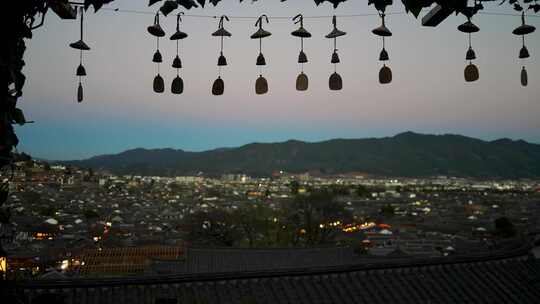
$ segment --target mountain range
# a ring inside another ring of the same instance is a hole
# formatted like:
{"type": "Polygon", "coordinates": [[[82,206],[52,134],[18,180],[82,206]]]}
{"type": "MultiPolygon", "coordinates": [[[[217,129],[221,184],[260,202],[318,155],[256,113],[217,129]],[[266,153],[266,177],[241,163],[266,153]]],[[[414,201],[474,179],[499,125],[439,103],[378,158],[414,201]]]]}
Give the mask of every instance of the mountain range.
{"type": "Polygon", "coordinates": [[[375,176],[412,177],[421,177],[442,175],[461,177],[494,178],[540,178],[540,145],[520,140],[500,139],[492,141],[487,141],[459,135],[431,135],[406,132],[391,137],[358,139],[335,139],[313,143],[294,140],[277,143],[254,143],[235,148],[223,148],[200,152],[191,152],[174,149],[133,149],[118,154],[97,156],[83,160],[62,162],[80,167],[106,170],[118,174],[156,175],[163,176],[203,174],[212,176],[228,173],[243,173],[254,176],[268,176],[277,171],[296,173],[309,172],[322,175],[356,173],[375,176]]]}

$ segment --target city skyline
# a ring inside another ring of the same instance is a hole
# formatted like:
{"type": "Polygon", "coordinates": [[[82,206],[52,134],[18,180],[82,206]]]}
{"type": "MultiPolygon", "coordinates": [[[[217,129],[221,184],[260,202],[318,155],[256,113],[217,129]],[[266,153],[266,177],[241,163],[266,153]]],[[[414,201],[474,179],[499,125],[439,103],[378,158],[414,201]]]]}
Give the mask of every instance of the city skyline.
{"type": "MultiPolygon", "coordinates": [[[[78,63],[78,53],[67,46],[78,38],[78,21],[61,21],[52,14],[46,16],[46,27],[36,31],[25,55],[27,82],[20,105],[28,118],[37,122],[16,129],[20,139],[19,150],[47,159],[79,159],[101,154],[115,153],[134,148],[172,148],[196,151],[238,146],[254,142],[276,142],[294,139],[313,142],[334,138],[358,138],[392,136],[407,130],[433,134],[453,133],[489,140],[507,137],[540,144],[538,94],[538,65],[533,56],[540,47],[540,40],[533,34],[526,41],[533,58],[524,63],[529,72],[530,85],[523,89],[519,83],[520,63],[516,57],[522,42],[510,32],[519,22],[519,16],[476,15],[473,21],[483,29],[472,37],[473,48],[477,51],[480,81],[466,85],[463,79],[464,57],[467,46],[466,35],[455,29],[464,20],[463,16],[452,16],[437,28],[424,28],[412,15],[398,14],[388,16],[387,24],[395,35],[386,41],[395,78],[392,84],[384,86],[377,84],[377,74],[381,64],[377,59],[381,46],[380,39],[369,32],[381,23],[376,16],[353,18],[338,18],[338,27],[348,33],[337,42],[342,63],[337,67],[344,80],[344,89],[339,93],[328,91],[327,80],[334,67],[330,64],[331,44],[324,36],[331,30],[331,18],[306,19],[304,25],[314,35],[304,43],[310,61],[304,68],[310,79],[310,89],[304,93],[294,91],[294,80],[301,69],[296,62],[300,42],[289,33],[297,27],[288,19],[273,19],[264,27],[274,35],[262,43],[268,65],[263,72],[270,84],[270,93],[264,96],[254,96],[254,82],[260,70],[254,65],[259,46],[248,37],[255,29],[253,19],[232,19],[224,25],[234,35],[225,41],[225,53],[230,65],[221,70],[226,86],[224,97],[211,97],[210,88],[218,73],[219,40],[210,35],[217,27],[217,19],[185,17],[180,27],[191,36],[181,42],[180,51],[184,67],[180,72],[185,84],[185,93],[176,96],[167,92],[175,72],[170,66],[176,47],[167,37],[160,42],[164,60],[160,74],[165,78],[166,92],[158,95],[152,92],[151,82],[157,72],[151,58],[156,42],[145,30],[154,18],[146,14],[125,14],[103,9],[99,14],[87,13],[85,39],[93,50],[85,53],[84,62],[88,75],[84,81],[85,99],[80,105],[75,102],[77,80],[73,72],[78,63]]],[[[374,14],[376,9],[366,4],[347,1],[334,11],[328,3],[317,7],[310,3],[266,3],[221,5],[185,11],[190,14],[245,16],[253,16],[265,13],[271,16],[292,16],[302,12],[307,16],[357,13],[374,14]]],[[[106,7],[150,11],[145,2],[116,1],[106,7]]],[[[174,31],[175,17],[162,18],[162,24],[168,34],[174,31]]],[[[507,12],[507,7],[486,6],[488,12],[507,12]]],[[[403,12],[402,4],[396,3],[388,11],[403,12]]],[[[529,18],[528,22],[536,26],[539,18],[529,18]]]]}

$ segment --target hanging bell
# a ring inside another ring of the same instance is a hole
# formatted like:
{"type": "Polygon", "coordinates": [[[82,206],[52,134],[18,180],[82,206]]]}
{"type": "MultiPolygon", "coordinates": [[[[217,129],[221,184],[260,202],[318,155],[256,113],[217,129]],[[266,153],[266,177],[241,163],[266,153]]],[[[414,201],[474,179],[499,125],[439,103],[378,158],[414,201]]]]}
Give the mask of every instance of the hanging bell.
{"type": "Polygon", "coordinates": [[[160,52],[158,51],[160,50],[156,50],[156,52],[154,53],[152,61],[156,63],[161,63],[162,61],[162,56],[160,52]]]}
{"type": "Polygon", "coordinates": [[[300,28],[292,32],[291,31],[291,35],[296,36],[294,37],[304,38],[308,38],[312,37],[311,33],[309,33],[302,25],[300,28]]]}
{"type": "Polygon", "coordinates": [[[180,12],[177,16],[176,32],[170,37],[170,40],[177,40],[184,39],[188,37],[188,34],[184,32],[180,31],[180,27],[181,15],[185,14],[182,12],[180,12]]]}
{"type": "Polygon", "coordinates": [[[329,81],[329,86],[330,90],[341,90],[342,88],[342,79],[340,75],[336,72],[335,72],[330,76],[329,81]]]}
{"type": "Polygon", "coordinates": [[[334,51],[331,57],[331,63],[335,64],[340,62],[340,60],[337,52],[335,51],[334,51]]]}
{"type": "Polygon", "coordinates": [[[473,51],[472,47],[469,47],[469,48],[466,53],[466,60],[472,60],[476,59],[476,55],[474,49],[473,51]]]}
{"type": "Polygon", "coordinates": [[[212,36],[225,37],[230,37],[232,36],[230,32],[229,32],[222,27],[221,27],[213,33],[212,32],[212,36]]]}
{"type": "Polygon", "coordinates": [[[256,23],[254,25],[259,27],[257,31],[253,34],[251,35],[251,39],[260,39],[265,38],[271,36],[271,33],[267,31],[262,28],[263,22],[263,18],[266,19],[267,24],[268,22],[268,18],[267,16],[263,14],[258,18],[256,23]]]}
{"type": "Polygon", "coordinates": [[[327,38],[335,38],[346,35],[346,32],[340,30],[336,28],[334,28],[330,33],[325,36],[327,38]]]}
{"type": "Polygon", "coordinates": [[[181,60],[177,54],[173,61],[172,66],[174,68],[178,68],[176,69],[182,68],[182,65],[181,60]]]}
{"type": "Polygon", "coordinates": [[[390,68],[388,66],[384,65],[383,66],[379,72],[379,80],[380,84],[387,84],[391,83],[392,79],[392,72],[390,68]]]}
{"type": "Polygon", "coordinates": [[[528,84],[528,76],[527,71],[523,65],[521,72],[521,82],[522,86],[526,87],[528,84]]]}
{"type": "Polygon", "coordinates": [[[224,92],[224,82],[219,76],[214,82],[212,88],[212,94],[216,96],[222,95],[224,92]]]}
{"type": "Polygon", "coordinates": [[[298,63],[307,63],[308,61],[307,56],[304,51],[301,50],[298,57],[298,63]]]}
{"type": "Polygon", "coordinates": [[[257,95],[261,95],[267,93],[268,91],[268,84],[266,78],[265,78],[261,75],[260,74],[257,80],[256,79],[255,90],[257,95]]]}
{"type": "Polygon", "coordinates": [[[173,80],[171,86],[171,93],[176,94],[182,94],[184,88],[184,84],[182,78],[181,78],[177,75],[173,80]]]}
{"type": "Polygon", "coordinates": [[[161,37],[165,36],[165,33],[159,23],[159,14],[156,14],[153,25],[147,27],[147,31],[152,35],[156,37],[161,37]]]}
{"type": "Polygon", "coordinates": [[[164,81],[160,74],[157,74],[154,79],[153,84],[153,89],[155,93],[163,93],[164,91],[164,81]]]}
{"type": "Polygon", "coordinates": [[[335,14],[332,19],[333,26],[333,30],[328,34],[324,37],[329,38],[336,38],[341,36],[346,35],[346,32],[337,29],[337,20],[335,14]]]}
{"type": "Polygon", "coordinates": [[[76,76],[87,76],[86,71],[83,65],[81,63],[77,68],[76,72],[76,76]]]}
{"type": "Polygon", "coordinates": [[[173,11],[178,8],[178,4],[176,1],[172,0],[168,0],[164,2],[164,3],[160,8],[159,10],[163,13],[164,16],[166,16],[173,11]]]}
{"type": "Polygon", "coordinates": [[[469,20],[464,23],[458,26],[458,30],[465,33],[474,33],[479,31],[481,29],[469,20]]]}
{"type": "Polygon", "coordinates": [[[259,28],[255,33],[251,35],[251,39],[260,39],[265,38],[271,36],[271,33],[267,31],[262,28],[259,28]]]}
{"type": "Polygon", "coordinates": [[[170,40],[179,40],[184,39],[188,37],[188,34],[179,30],[177,30],[170,38],[170,40]]]}
{"type": "Polygon", "coordinates": [[[220,66],[227,66],[227,62],[226,57],[222,54],[224,53],[220,53],[220,56],[219,56],[217,65],[220,66]]]}
{"type": "Polygon", "coordinates": [[[525,45],[520,49],[519,56],[519,58],[522,59],[529,58],[530,56],[529,52],[525,45]]]}
{"type": "Polygon", "coordinates": [[[306,91],[308,88],[309,81],[307,75],[302,72],[297,76],[296,83],[296,90],[301,91],[306,91]]]}
{"type": "Polygon", "coordinates": [[[259,66],[265,66],[266,64],[265,58],[263,54],[261,53],[259,53],[259,54],[256,61],[256,65],[259,66]]]}
{"type": "Polygon", "coordinates": [[[479,71],[476,65],[475,65],[471,63],[468,65],[467,65],[464,71],[464,75],[466,83],[467,82],[473,82],[479,79],[479,71]]]}
{"type": "Polygon", "coordinates": [[[383,48],[380,53],[379,60],[382,61],[387,61],[389,60],[389,56],[387,51],[383,48]]]}
{"type": "Polygon", "coordinates": [[[392,32],[387,28],[385,24],[384,17],[382,17],[382,25],[372,30],[372,33],[378,36],[385,37],[387,37],[392,36],[392,32]]]}
{"type": "Polygon", "coordinates": [[[90,50],[90,48],[82,39],[70,44],[70,48],[71,47],[78,50],[90,50]]]}
{"type": "Polygon", "coordinates": [[[522,14],[522,25],[514,29],[512,33],[520,36],[529,34],[534,32],[536,28],[535,27],[531,25],[525,24],[525,20],[524,11],[522,14]]]}
{"type": "Polygon", "coordinates": [[[80,81],[78,86],[77,93],[77,100],[79,103],[83,101],[83,88],[81,83],[80,81]]]}

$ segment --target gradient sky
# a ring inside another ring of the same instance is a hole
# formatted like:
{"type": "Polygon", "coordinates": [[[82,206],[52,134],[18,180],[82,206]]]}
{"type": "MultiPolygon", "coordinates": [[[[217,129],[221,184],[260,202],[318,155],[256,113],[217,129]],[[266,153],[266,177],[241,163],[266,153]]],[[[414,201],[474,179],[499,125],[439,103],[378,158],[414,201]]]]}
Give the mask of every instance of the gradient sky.
{"type": "MultiPolygon", "coordinates": [[[[391,85],[378,85],[380,39],[370,33],[380,22],[376,16],[349,18],[338,18],[338,27],[349,34],[337,40],[341,61],[337,69],[344,81],[344,89],[339,92],[329,91],[327,82],[333,68],[329,61],[332,50],[331,40],[323,38],[331,29],[331,18],[306,19],[303,24],[314,36],[304,42],[309,61],[304,70],[311,79],[308,92],[295,92],[295,79],[301,68],[296,62],[300,45],[299,39],[289,35],[295,28],[291,20],[273,18],[265,28],[274,34],[263,41],[263,51],[268,64],[263,70],[271,88],[268,95],[256,96],[253,86],[260,70],[255,66],[259,43],[248,38],[256,30],[253,19],[232,19],[224,25],[233,35],[225,41],[225,54],[229,64],[222,72],[226,87],[224,96],[211,96],[211,86],[218,73],[216,65],[219,49],[219,39],[210,35],[217,27],[218,19],[185,17],[181,27],[190,36],[181,42],[180,51],[184,67],[180,72],[186,86],[183,95],[170,95],[170,84],[176,72],[170,65],[175,55],[175,43],[167,39],[175,30],[175,17],[162,18],[162,25],[167,33],[166,39],[161,39],[161,52],[164,58],[160,71],[166,82],[166,93],[152,93],[152,81],[157,68],[151,60],[156,40],[145,30],[153,21],[153,15],[116,13],[104,9],[96,14],[89,12],[85,17],[86,29],[85,40],[93,50],[85,53],[84,62],[88,75],[84,81],[85,101],[79,105],[76,100],[78,53],[67,45],[78,40],[78,21],[60,19],[52,13],[48,14],[44,27],[36,30],[25,55],[27,82],[20,104],[29,119],[37,122],[16,128],[20,139],[19,150],[47,159],[77,159],[139,147],[152,148],[170,147],[196,151],[255,142],[269,142],[293,139],[316,141],[333,138],[355,138],[389,136],[408,130],[425,133],[456,133],[489,140],[506,137],[540,143],[540,70],[536,55],[540,53],[540,40],[537,32],[527,37],[527,44],[532,57],[525,62],[529,73],[529,86],[525,89],[518,83],[522,63],[517,57],[521,40],[510,33],[520,22],[520,17],[477,15],[473,20],[482,30],[473,36],[473,45],[478,57],[476,63],[480,69],[480,81],[466,84],[463,78],[467,38],[455,28],[465,20],[463,16],[452,16],[437,28],[425,28],[411,15],[389,15],[386,23],[395,35],[386,41],[394,78],[391,85]]],[[[328,2],[316,8],[312,0],[280,2],[267,0],[240,4],[236,0],[185,12],[191,14],[243,16],[292,16],[302,12],[305,16],[374,13],[376,9],[367,6],[367,1],[347,1],[334,11],[328,2]]],[[[115,0],[108,8],[156,11],[159,5],[148,8],[146,0],[115,0]]],[[[512,12],[508,6],[501,8],[488,2],[485,12],[512,12]]],[[[401,12],[405,9],[398,0],[389,12],[401,12]]],[[[528,22],[538,27],[540,19],[530,17],[528,22]]]]}

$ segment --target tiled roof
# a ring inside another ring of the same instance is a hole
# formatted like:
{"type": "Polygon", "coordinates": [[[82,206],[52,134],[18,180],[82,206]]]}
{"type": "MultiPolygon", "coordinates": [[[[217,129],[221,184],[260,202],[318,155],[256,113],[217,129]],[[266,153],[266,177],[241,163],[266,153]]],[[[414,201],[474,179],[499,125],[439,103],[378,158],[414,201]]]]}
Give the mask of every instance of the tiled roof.
{"type": "Polygon", "coordinates": [[[35,297],[39,294],[48,293],[53,289],[66,296],[65,303],[159,303],[159,300],[175,299],[175,303],[353,303],[385,304],[397,303],[540,303],[540,263],[521,249],[510,253],[453,259],[436,259],[406,263],[402,262],[372,265],[364,265],[274,271],[244,271],[232,273],[213,273],[176,276],[146,277],[127,279],[113,279],[49,282],[35,282],[21,286],[29,297],[35,297]]]}

